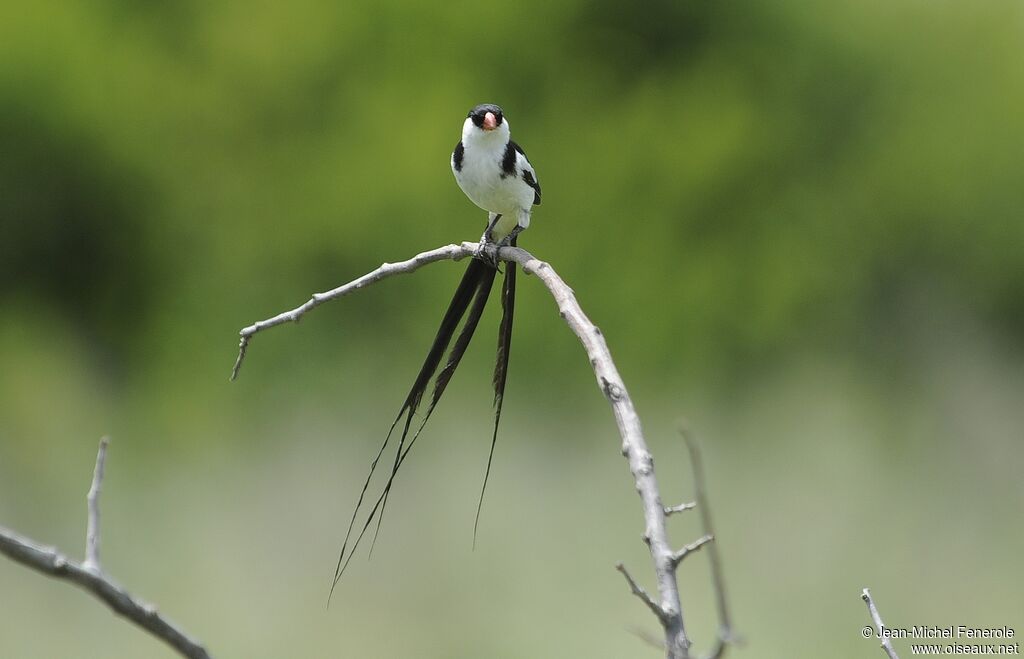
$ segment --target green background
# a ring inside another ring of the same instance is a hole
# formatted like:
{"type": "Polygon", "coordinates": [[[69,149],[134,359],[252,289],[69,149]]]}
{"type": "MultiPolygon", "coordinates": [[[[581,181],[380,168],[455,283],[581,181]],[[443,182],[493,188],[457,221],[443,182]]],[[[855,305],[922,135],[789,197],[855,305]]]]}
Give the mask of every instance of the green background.
{"type": "MultiPolygon", "coordinates": [[[[1015,0],[975,2],[568,2],[421,3],[37,0],[0,5],[0,522],[79,557],[84,537],[84,500],[99,435],[112,435],[104,497],[104,564],[111,574],[204,640],[217,657],[657,657],[641,638],[658,627],[612,567],[621,559],[646,586],[653,587],[640,510],[609,411],[581,350],[538,280],[523,277],[503,426],[475,552],[471,526],[489,443],[490,374],[498,316],[494,307],[398,482],[373,559],[355,559],[329,610],[323,608],[338,549],[366,468],[416,372],[463,265],[441,263],[320,308],[302,322],[256,337],[239,381],[228,383],[239,329],[387,262],[479,235],[485,219],[453,182],[447,162],[469,106],[499,102],[538,173],[546,194],[520,244],[556,267],[605,334],[645,425],[667,504],[691,498],[692,483],[675,423],[685,416],[702,441],[735,621],[750,657],[882,656],[859,632],[868,620],[859,589],[871,585],[889,625],[1024,626],[1021,584],[1024,410],[1024,6],[1015,0]]],[[[170,652],[71,588],[0,560],[0,657],[170,657],[170,652]]],[[[699,649],[710,645],[715,627],[705,556],[697,555],[680,570],[686,620],[699,649]]],[[[695,519],[673,518],[669,531],[678,546],[700,534],[695,519]]]]}

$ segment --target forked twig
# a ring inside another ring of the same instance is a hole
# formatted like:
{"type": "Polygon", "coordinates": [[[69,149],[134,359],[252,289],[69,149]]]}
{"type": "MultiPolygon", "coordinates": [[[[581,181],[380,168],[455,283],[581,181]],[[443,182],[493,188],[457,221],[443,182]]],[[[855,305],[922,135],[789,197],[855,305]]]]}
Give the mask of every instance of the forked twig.
{"type": "Polygon", "coordinates": [[[86,559],[81,565],[68,558],[53,547],[45,547],[0,525],[0,551],[14,561],[43,574],[75,584],[98,598],[114,611],[169,645],[181,655],[190,659],[211,659],[202,645],[160,614],[154,606],[140,600],[102,573],[99,562],[100,531],[99,526],[99,494],[103,478],[108,439],[104,437],[100,443],[92,483],[87,497],[88,525],[86,548],[86,559]]]}

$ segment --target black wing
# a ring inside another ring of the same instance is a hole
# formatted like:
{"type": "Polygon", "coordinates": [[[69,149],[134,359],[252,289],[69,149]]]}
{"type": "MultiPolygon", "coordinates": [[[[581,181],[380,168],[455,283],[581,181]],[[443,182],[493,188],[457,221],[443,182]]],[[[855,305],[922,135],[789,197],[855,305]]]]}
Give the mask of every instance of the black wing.
{"type": "Polygon", "coordinates": [[[455,171],[461,171],[464,158],[464,146],[462,141],[460,140],[453,151],[452,158],[452,165],[455,171]]]}
{"type": "Polygon", "coordinates": [[[534,171],[522,147],[510,139],[510,144],[513,150],[524,157],[525,165],[522,169],[521,179],[534,190],[534,205],[541,205],[541,187],[534,171]]]}

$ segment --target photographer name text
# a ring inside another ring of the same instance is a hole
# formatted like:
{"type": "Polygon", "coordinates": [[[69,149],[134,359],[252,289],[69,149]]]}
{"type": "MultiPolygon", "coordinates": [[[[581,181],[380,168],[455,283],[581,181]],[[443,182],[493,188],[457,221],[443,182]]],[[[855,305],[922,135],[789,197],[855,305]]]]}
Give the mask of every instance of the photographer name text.
{"type": "Polygon", "coordinates": [[[923,638],[928,639],[1010,639],[1015,637],[1015,629],[1006,626],[990,628],[961,625],[954,625],[945,627],[926,625],[916,625],[909,628],[881,627],[875,635],[879,639],[883,638],[898,639],[910,638],[917,639],[923,638]]]}

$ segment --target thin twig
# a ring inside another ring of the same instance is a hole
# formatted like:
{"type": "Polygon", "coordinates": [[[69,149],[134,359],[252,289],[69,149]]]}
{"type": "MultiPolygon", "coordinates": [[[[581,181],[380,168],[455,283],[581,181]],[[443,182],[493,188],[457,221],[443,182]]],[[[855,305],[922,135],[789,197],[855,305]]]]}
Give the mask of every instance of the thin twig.
{"type": "MultiPolygon", "coordinates": [[[[731,619],[727,603],[721,559],[717,540],[707,548],[709,559],[713,589],[715,593],[719,624],[718,636],[715,646],[705,659],[720,659],[724,654],[727,645],[740,642],[732,628],[731,619]]],[[[680,431],[688,450],[694,481],[695,500],[700,513],[702,527],[705,537],[716,537],[714,530],[706,488],[706,482],[701,453],[695,440],[686,426],[682,424],[680,431]]]]}
{"type": "Polygon", "coordinates": [[[95,544],[87,541],[87,552],[93,551],[93,565],[79,564],[68,558],[52,547],[44,547],[0,525],[0,551],[12,560],[41,573],[70,582],[84,589],[102,601],[114,611],[174,648],[179,654],[190,659],[211,659],[202,645],[160,614],[155,607],[136,598],[112,580],[101,573],[98,561],[99,530],[98,525],[98,511],[94,512],[93,488],[98,496],[99,484],[102,480],[107,439],[101,440],[89,501],[90,528],[95,538],[95,544]]]}
{"type": "Polygon", "coordinates": [[[628,584],[632,593],[637,597],[662,621],[666,619],[666,614],[661,608],[650,596],[643,587],[639,586],[625,567],[623,563],[616,563],[616,569],[622,573],[628,584]]]}
{"type": "Polygon", "coordinates": [[[87,525],[85,559],[82,565],[84,569],[98,572],[102,571],[99,552],[100,544],[100,521],[99,500],[104,472],[107,447],[109,443],[109,438],[105,436],[100,441],[94,471],[93,479],[87,495],[87,525]]]}
{"type": "Polygon", "coordinates": [[[699,550],[707,544],[713,541],[713,536],[706,534],[695,541],[683,546],[681,549],[673,553],[672,558],[673,564],[677,566],[690,554],[699,550]]]}
{"type": "Polygon", "coordinates": [[[872,598],[868,588],[864,588],[861,596],[868,608],[869,613],[881,639],[880,647],[884,650],[890,659],[899,659],[897,654],[891,643],[890,638],[884,634],[885,627],[878,610],[872,598]]]}
{"type": "Polygon", "coordinates": [[[696,502],[685,502],[678,505],[664,508],[664,513],[667,518],[675,514],[680,513],[694,509],[697,505],[696,502]]]}
{"type": "MultiPolygon", "coordinates": [[[[621,451],[628,461],[637,492],[641,497],[645,522],[644,537],[652,557],[660,602],[658,606],[663,615],[659,617],[665,633],[665,646],[668,659],[687,659],[690,642],[686,636],[677,581],[665,524],[665,514],[654,473],[653,458],[646,444],[638,416],[601,332],[582,311],[572,289],[568,287],[551,266],[521,248],[505,247],[498,250],[497,256],[500,260],[518,263],[526,274],[536,275],[546,286],[557,304],[560,315],[580,341],[591,363],[598,386],[611,405],[622,442],[621,451]]],[[[384,265],[357,279],[325,293],[317,294],[299,307],[241,329],[239,354],[232,375],[237,375],[250,341],[260,331],[288,322],[295,322],[305,313],[318,305],[394,275],[410,273],[429,263],[471,257],[478,247],[477,243],[465,242],[458,245],[449,245],[419,254],[406,261],[384,265]]]]}
{"type": "Polygon", "coordinates": [[[244,328],[240,332],[239,354],[232,370],[231,381],[236,379],[247,352],[248,345],[252,337],[259,332],[281,324],[299,321],[305,313],[326,302],[349,294],[383,279],[400,274],[409,274],[430,263],[443,260],[459,260],[473,254],[465,252],[466,242],[461,245],[449,245],[416,255],[410,259],[395,263],[384,263],[376,269],[352,281],[325,292],[313,294],[308,301],[295,308],[244,328]]]}

